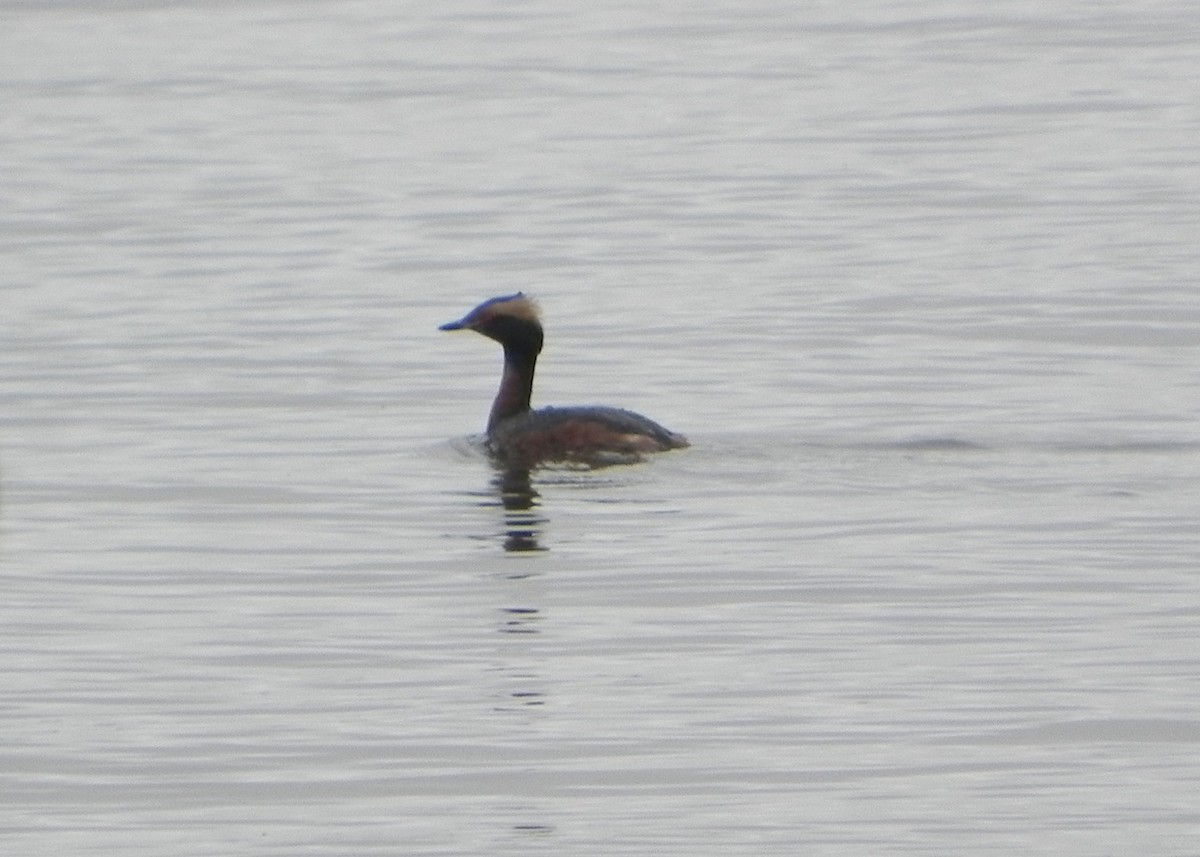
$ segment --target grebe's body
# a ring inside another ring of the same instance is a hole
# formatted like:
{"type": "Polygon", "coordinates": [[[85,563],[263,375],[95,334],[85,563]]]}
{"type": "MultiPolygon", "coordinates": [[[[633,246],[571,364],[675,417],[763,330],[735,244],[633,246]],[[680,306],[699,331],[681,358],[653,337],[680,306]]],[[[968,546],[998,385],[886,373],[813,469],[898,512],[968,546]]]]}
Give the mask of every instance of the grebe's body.
{"type": "Polygon", "coordinates": [[[600,406],[554,407],[532,410],[530,404],[536,361],[542,347],[544,335],[536,305],[521,293],[487,300],[458,321],[442,325],[441,330],[472,329],[500,343],[504,350],[504,367],[501,382],[487,424],[487,444],[493,455],[510,466],[527,467],[550,461],[573,461],[592,465],[637,460],[642,454],[688,446],[686,439],[643,416],[624,409],[600,406]]]}

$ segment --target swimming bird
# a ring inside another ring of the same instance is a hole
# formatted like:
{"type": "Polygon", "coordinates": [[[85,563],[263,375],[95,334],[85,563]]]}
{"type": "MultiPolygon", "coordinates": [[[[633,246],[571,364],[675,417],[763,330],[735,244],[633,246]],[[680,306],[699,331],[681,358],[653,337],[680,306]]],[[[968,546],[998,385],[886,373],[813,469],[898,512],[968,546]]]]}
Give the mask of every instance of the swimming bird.
{"type": "Polygon", "coordinates": [[[473,330],[499,343],[505,352],[502,378],[487,422],[487,448],[494,457],[509,466],[530,467],[544,462],[559,461],[597,465],[638,461],[644,453],[687,447],[686,438],[639,414],[619,408],[601,406],[548,407],[535,410],[530,407],[536,361],[543,345],[544,334],[538,307],[534,301],[520,292],[484,301],[460,319],[440,326],[443,331],[473,330]]]}

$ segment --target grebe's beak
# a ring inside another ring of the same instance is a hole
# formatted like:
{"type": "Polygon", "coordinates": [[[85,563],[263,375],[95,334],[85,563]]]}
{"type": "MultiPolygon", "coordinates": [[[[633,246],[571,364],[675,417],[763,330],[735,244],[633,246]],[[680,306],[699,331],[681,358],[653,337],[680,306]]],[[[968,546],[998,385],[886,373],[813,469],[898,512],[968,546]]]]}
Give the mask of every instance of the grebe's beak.
{"type": "Polygon", "coordinates": [[[451,331],[464,329],[468,329],[467,319],[465,318],[441,325],[438,329],[444,331],[451,331]]]}

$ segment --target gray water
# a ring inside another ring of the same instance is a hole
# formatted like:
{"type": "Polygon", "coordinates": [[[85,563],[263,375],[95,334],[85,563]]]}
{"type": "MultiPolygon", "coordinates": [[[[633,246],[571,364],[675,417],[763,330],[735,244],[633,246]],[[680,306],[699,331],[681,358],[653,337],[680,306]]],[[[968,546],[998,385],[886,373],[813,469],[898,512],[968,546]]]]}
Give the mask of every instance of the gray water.
{"type": "Polygon", "coordinates": [[[519,855],[1200,854],[1200,534],[1200,298],[1199,19],[1191,2],[646,3],[250,3],[5,3],[0,9],[0,735],[0,847],[17,855],[519,855]],[[436,331],[480,300],[520,288],[541,300],[549,336],[535,393],[540,403],[605,403],[634,408],[691,437],[693,447],[634,467],[537,472],[527,490],[505,491],[466,437],[480,430],[500,368],[497,348],[480,337],[436,331]]]}

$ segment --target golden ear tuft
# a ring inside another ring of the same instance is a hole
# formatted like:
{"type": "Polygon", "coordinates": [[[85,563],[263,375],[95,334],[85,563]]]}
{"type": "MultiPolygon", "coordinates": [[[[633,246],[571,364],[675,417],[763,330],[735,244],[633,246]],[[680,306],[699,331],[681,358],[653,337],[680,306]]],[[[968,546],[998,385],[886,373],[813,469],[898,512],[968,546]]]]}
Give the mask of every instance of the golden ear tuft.
{"type": "Polygon", "coordinates": [[[494,307],[496,313],[510,316],[530,322],[540,323],[540,309],[536,301],[519,292],[514,295],[500,300],[494,307]]]}
{"type": "Polygon", "coordinates": [[[506,316],[520,319],[525,322],[541,323],[541,313],[535,300],[522,292],[484,301],[476,308],[474,312],[486,313],[488,317],[506,316]]]}

